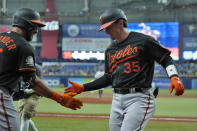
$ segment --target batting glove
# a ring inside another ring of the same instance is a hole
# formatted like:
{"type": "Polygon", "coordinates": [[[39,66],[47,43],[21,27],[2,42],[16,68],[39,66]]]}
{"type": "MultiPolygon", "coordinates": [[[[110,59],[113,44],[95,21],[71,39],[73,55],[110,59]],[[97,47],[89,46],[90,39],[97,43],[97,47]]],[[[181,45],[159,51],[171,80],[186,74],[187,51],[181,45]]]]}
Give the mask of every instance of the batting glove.
{"type": "Polygon", "coordinates": [[[171,79],[170,90],[169,88],[171,94],[174,88],[175,88],[175,95],[177,95],[178,96],[183,94],[184,92],[184,86],[180,80],[179,77],[175,76],[171,77],[171,79]]]}
{"type": "Polygon", "coordinates": [[[71,109],[76,110],[81,108],[81,106],[83,106],[82,102],[80,100],[76,99],[71,96],[66,94],[62,95],[56,92],[53,92],[53,96],[50,98],[52,99],[59,103],[63,106],[71,109]]]}
{"type": "Polygon", "coordinates": [[[84,86],[76,83],[69,80],[69,83],[73,86],[68,87],[64,90],[64,94],[76,93],[79,94],[84,91],[84,86]]]}

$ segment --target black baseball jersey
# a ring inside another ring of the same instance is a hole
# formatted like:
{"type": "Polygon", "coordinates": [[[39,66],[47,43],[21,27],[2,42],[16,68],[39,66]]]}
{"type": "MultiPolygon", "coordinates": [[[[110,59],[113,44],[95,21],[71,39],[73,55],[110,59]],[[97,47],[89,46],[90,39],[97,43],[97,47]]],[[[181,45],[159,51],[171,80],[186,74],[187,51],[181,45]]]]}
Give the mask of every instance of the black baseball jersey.
{"type": "Polygon", "coordinates": [[[16,88],[19,81],[19,79],[22,75],[23,72],[28,71],[34,71],[35,73],[35,65],[34,50],[32,47],[25,39],[15,32],[6,32],[0,34],[0,87],[4,87],[8,89],[9,91],[13,91],[15,87],[16,88]]]}
{"type": "MultiPolygon", "coordinates": [[[[25,89],[27,89],[27,86],[26,88],[25,84],[23,80],[20,80],[18,84],[18,86],[19,87],[15,88],[14,92],[15,92],[12,97],[13,97],[13,100],[18,101],[19,99],[28,98],[32,95],[35,94],[39,95],[35,92],[27,93],[26,94],[25,89]]],[[[42,78],[42,73],[41,66],[37,64],[35,64],[36,71],[36,75],[40,78],[42,78]]]]}
{"type": "Polygon", "coordinates": [[[159,42],[155,40],[151,37],[143,34],[135,32],[131,32],[127,38],[123,41],[120,43],[111,44],[108,48],[105,53],[105,73],[109,75],[111,75],[112,83],[112,87],[115,88],[150,88],[151,86],[152,81],[154,72],[154,62],[156,61],[160,64],[165,57],[165,56],[170,54],[170,51],[159,44],[159,42]]]}
{"type": "MultiPolygon", "coordinates": [[[[42,70],[40,65],[36,64],[35,63],[36,75],[37,76],[41,79],[42,79],[42,70]]],[[[24,90],[24,89],[28,89],[27,88],[25,85],[23,80],[21,79],[19,82],[19,86],[17,90],[16,89],[16,93],[19,89],[20,91],[20,88],[24,90]]]]}

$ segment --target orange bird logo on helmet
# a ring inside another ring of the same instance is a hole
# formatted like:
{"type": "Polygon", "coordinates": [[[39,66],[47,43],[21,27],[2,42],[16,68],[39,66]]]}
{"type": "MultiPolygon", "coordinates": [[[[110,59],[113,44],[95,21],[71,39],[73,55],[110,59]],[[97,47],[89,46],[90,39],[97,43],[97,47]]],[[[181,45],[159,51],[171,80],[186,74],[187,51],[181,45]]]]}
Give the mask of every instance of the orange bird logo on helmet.
{"type": "Polygon", "coordinates": [[[103,24],[104,18],[102,16],[100,19],[100,23],[103,24]]]}

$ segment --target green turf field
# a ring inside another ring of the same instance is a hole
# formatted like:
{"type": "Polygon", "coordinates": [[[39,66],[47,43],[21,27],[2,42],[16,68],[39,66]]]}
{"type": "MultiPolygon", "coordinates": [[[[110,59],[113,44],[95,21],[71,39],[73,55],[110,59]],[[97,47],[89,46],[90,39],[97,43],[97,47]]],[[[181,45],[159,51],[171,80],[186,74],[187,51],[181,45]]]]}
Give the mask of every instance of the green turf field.
{"type": "Polygon", "coordinates": [[[39,130],[40,131],[109,131],[108,120],[104,119],[106,120],[98,119],[99,120],[90,119],[74,119],[54,118],[39,118],[37,117],[33,119],[39,130]]]}
{"type": "MultiPolygon", "coordinates": [[[[184,117],[197,117],[197,98],[183,98],[173,97],[171,98],[157,98],[157,102],[155,116],[165,116],[184,117]]],[[[82,109],[76,111],[65,108],[57,104],[53,101],[45,98],[42,98],[41,102],[38,107],[38,112],[43,112],[62,113],[73,113],[92,114],[109,114],[110,109],[111,105],[109,104],[84,104],[84,107],[83,105],[82,109]]]]}
{"type": "MultiPolygon", "coordinates": [[[[81,119],[59,118],[45,118],[35,117],[34,120],[39,130],[40,131],[53,131],[57,130],[58,131],[108,131],[109,129],[108,124],[108,120],[106,119],[103,120],[101,119],[96,120],[92,119],[81,119]]],[[[158,116],[179,117],[192,117],[197,118],[197,97],[158,97],[156,100],[157,104],[156,109],[154,116],[158,116]]],[[[50,99],[42,98],[37,110],[38,112],[57,113],[61,113],[94,114],[104,114],[109,115],[111,104],[88,104],[84,103],[84,105],[81,110],[74,111],[63,107],[58,104],[50,99]]],[[[197,123],[170,122],[162,122],[150,121],[147,126],[148,127],[144,130],[147,131],[196,131],[197,127],[197,123]]],[[[186,90],[184,95],[195,95],[197,94],[197,90],[186,90]]],[[[169,94],[169,90],[160,90],[160,94],[164,95],[169,94]]],[[[63,92],[63,88],[54,88],[52,89],[58,92],[63,92]]],[[[112,93],[111,89],[106,89],[105,88],[104,93],[112,93]]],[[[94,92],[96,98],[98,96],[97,92],[94,92]]],[[[82,95],[76,97],[81,97],[85,97],[82,95]]],[[[17,102],[15,102],[15,103],[17,107],[17,102]]],[[[92,94],[91,92],[91,96],[92,98],[92,94]]]]}
{"type": "MultiPolygon", "coordinates": [[[[33,119],[39,130],[40,131],[109,131],[108,121],[107,119],[101,120],[103,119],[73,119],[55,118],[39,118],[37,117],[33,119]]],[[[197,127],[197,125],[196,123],[192,123],[174,122],[162,122],[150,121],[147,125],[144,131],[196,131],[197,127]]]]}
{"type": "MultiPolygon", "coordinates": [[[[166,97],[168,98],[162,97],[158,97],[156,100],[157,103],[156,108],[155,116],[165,116],[184,117],[197,117],[197,98],[193,97],[192,98],[176,97],[166,97]]],[[[41,101],[41,102],[38,107],[38,112],[44,112],[63,113],[73,113],[92,114],[109,114],[110,109],[111,105],[109,104],[88,104],[84,103],[84,105],[82,108],[82,109],[75,111],[65,108],[61,106],[52,100],[46,98],[42,98],[41,101]]],[[[185,92],[185,95],[192,95],[196,93],[197,95],[197,90],[193,90],[192,92],[191,90],[185,92]]],[[[168,90],[160,90],[160,93],[163,94],[169,94],[168,90]]],[[[63,89],[59,88],[54,90],[60,92],[62,91],[63,93],[63,89]]],[[[110,89],[106,89],[108,90],[104,90],[104,94],[106,92],[108,93],[112,90],[110,89]]],[[[95,92],[95,96],[97,97],[97,92],[95,92]]]]}

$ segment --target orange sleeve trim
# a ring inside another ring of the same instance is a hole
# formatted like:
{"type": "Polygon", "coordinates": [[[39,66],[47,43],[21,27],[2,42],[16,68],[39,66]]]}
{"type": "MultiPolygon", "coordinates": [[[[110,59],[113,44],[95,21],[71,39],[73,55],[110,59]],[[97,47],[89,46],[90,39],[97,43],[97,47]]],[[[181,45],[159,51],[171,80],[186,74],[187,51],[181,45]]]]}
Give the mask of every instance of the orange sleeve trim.
{"type": "Polygon", "coordinates": [[[159,65],[161,63],[166,56],[167,55],[171,52],[170,51],[166,53],[161,57],[161,58],[159,62],[159,65]]]}
{"type": "Polygon", "coordinates": [[[23,71],[27,70],[36,71],[36,69],[34,68],[20,68],[19,71],[23,71]]]}

